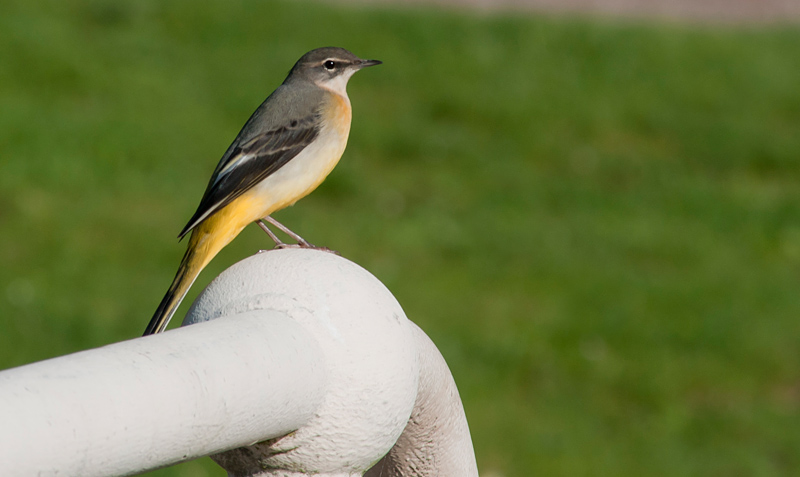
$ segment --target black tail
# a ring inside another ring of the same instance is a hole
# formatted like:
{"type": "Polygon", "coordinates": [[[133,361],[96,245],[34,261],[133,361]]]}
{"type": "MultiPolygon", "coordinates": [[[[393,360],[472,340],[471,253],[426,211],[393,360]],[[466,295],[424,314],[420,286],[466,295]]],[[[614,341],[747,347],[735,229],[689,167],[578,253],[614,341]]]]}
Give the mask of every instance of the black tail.
{"type": "Polygon", "coordinates": [[[165,330],[169,322],[202,268],[203,267],[197,267],[191,245],[183,259],[173,282],[159,305],[147,327],[143,335],[145,336],[161,332],[165,330]]]}
{"type": "Polygon", "coordinates": [[[176,296],[172,287],[167,292],[158,307],[144,332],[143,336],[154,334],[163,331],[174,313],[174,309],[178,307],[174,304],[176,296]]]}

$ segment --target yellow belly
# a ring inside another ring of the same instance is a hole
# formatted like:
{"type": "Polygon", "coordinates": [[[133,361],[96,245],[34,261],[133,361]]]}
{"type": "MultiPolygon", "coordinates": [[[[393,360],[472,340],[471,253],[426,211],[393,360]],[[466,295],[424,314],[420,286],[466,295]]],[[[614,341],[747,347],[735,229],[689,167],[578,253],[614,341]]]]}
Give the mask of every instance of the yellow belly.
{"type": "Polygon", "coordinates": [[[331,92],[326,105],[322,108],[323,126],[315,141],[277,171],[246,193],[262,200],[263,208],[260,214],[254,220],[268,215],[276,211],[291,205],[311,192],[323,181],[336,165],[344,152],[349,134],[351,121],[351,109],[349,99],[331,92]]]}

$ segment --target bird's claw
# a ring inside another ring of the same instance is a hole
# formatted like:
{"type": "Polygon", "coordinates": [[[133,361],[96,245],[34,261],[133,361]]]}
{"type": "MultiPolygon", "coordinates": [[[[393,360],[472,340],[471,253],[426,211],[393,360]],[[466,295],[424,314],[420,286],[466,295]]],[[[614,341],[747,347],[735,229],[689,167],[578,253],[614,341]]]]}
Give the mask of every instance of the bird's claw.
{"type": "Polygon", "coordinates": [[[335,254],[337,255],[341,255],[338,251],[325,247],[316,246],[309,243],[295,243],[293,244],[281,243],[275,245],[274,249],[290,249],[288,248],[304,249],[317,250],[335,254]]]}
{"type": "Polygon", "coordinates": [[[335,250],[326,247],[310,246],[312,247],[307,247],[312,249],[330,253],[341,256],[341,253],[335,250]]]}

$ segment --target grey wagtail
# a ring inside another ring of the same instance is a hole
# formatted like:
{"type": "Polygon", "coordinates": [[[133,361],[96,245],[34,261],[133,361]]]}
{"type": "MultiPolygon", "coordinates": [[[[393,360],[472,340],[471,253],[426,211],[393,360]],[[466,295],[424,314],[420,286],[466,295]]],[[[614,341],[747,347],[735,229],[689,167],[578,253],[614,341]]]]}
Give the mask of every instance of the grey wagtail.
{"type": "Polygon", "coordinates": [[[291,205],[311,192],[323,181],[339,161],[345,149],[351,124],[351,105],[346,90],[347,81],[357,70],[382,63],[377,60],[363,60],[343,48],[328,47],[311,50],[299,59],[281,85],[256,109],[222,157],[212,175],[198,208],[178,237],[191,233],[187,249],[172,284],[159,305],[143,335],[162,332],[202,269],[251,222],[257,222],[279,247],[287,247],[265,224],[266,220],[298,241],[298,247],[314,247],[306,241],[270,217],[272,213],[291,205]]]}

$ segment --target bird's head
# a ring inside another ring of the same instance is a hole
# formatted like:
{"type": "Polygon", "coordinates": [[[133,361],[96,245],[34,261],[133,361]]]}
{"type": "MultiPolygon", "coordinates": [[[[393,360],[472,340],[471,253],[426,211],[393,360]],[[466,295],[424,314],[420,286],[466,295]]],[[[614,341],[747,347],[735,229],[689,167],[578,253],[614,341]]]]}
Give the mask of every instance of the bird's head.
{"type": "Polygon", "coordinates": [[[309,80],[319,86],[344,95],[347,82],[353,74],[363,68],[381,64],[381,61],[361,59],[346,49],[337,47],[325,47],[312,50],[301,57],[290,71],[287,81],[298,79],[309,80]]]}

